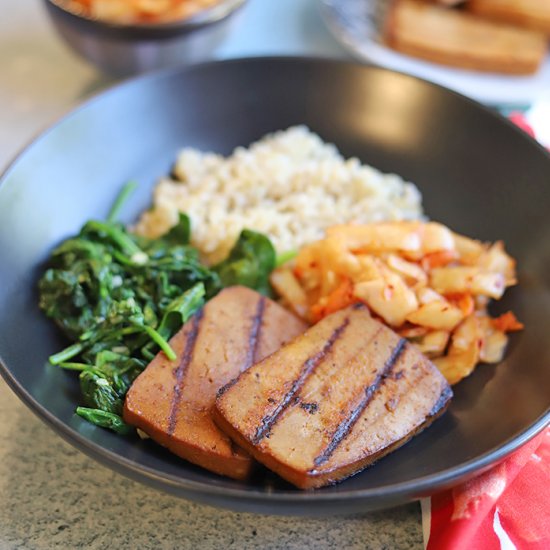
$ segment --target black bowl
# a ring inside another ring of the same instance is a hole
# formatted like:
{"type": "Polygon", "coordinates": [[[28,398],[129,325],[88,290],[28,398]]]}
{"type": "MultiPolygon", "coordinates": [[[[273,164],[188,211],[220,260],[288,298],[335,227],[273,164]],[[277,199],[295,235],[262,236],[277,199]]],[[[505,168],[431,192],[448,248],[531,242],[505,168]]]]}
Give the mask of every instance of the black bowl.
{"type": "Polygon", "coordinates": [[[334,61],[298,59],[255,59],[212,63],[138,79],[112,89],[85,104],[35,141],[13,164],[0,181],[0,353],[3,376],[26,404],[67,440],[91,456],[126,475],[187,498],[240,510],[288,514],[330,514],[374,509],[414,499],[462,481],[495,463],[541,430],[550,417],[550,346],[546,340],[550,321],[550,157],[540,146],[499,116],[465,98],[434,85],[390,71],[334,61]],[[427,214],[463,233],[485,240],[503,239],[519,265],[520,285],[509,291],[497,310],[513,309],[527,328],[513,337],[505,360],[497,366],[480,366],[471,377],[458,384],[450,410],[430,428],[381,462],[339,485],[312,492],[301,492],[265,473],[247,483],[222,478],[182,461],[149,441],[121,437],[87,423],[73,414],[79,395],[76,377],[48,364],[47,356],[67,344],[37,309],[36,282],[50,249],[91,217],[104,216],[123,182],[135,178],[143,185],[127,207],[129,221],[148,205],[154,180],[169,171],[179,149],[186,145],[228,154],[237,145],[246,145],[270,131],[304,123],[326,140],[336,143],[346,156],[354,155],[382,170],[400,174],[421,187],[427,214]]]}

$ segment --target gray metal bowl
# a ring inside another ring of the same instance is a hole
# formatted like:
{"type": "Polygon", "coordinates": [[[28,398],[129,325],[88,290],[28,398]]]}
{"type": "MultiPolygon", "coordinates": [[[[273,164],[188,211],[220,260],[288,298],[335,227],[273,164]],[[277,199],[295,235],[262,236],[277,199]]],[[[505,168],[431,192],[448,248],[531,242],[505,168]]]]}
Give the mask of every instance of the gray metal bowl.
{"type": "Polygon", "coordinates": [[[120,24],[101,21],[74,13],[64,8],[58,0],[45,0],[47,11],[60,35],[78,54],[108,73],[120,76],[135,74],[155,69],[206,60],[225,37],[231,26],[231,16],[246,0],[223,0],[211,8],[202,11],[192,17],[168,23],[150,24],[120,24]]]}

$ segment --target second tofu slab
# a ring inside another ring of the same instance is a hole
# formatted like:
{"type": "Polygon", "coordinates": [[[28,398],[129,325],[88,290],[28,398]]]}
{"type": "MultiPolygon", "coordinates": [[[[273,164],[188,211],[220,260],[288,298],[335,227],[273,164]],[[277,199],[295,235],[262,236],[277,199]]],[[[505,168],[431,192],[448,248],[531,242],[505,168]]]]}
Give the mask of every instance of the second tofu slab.
{"type": "Polygon", "coordinates": [[[214,419],[225,432],[259,461],[300,488],[312,488],[334,483],[355,473],[404,443],[444,412],[452,395],[451,389],[437,368],[410,344],[388,328],[372,318],[365,306],[356,305],[330,315],[289,344],[246,371],[232,385],[221,390],[217,400],[214,419]]]}

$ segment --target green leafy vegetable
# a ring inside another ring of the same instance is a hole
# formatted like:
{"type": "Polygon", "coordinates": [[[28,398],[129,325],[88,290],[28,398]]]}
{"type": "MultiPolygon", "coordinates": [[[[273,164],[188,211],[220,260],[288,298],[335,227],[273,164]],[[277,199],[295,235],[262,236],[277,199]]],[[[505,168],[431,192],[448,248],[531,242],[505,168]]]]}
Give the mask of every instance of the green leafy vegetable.
{"type": "Polygon", "coordinates": [[[101,427],[108,428],[122,435],[126,435],[132,432],[133,428],[124,422],[120,416],[116,414],[97,409],[81,407],[77,407],[76,412],[78,415],[90,422],[101,427]]]}
{"type": "Polygon", "coordinates": [[[80,373],[80,387],[85,403],[91,407],[100,409],[106,412],[111,412],[120,415],[122,412],[123,402],[113,385],[113,380],[99,369],[91,368],[87,368],[80,373]]]}
{"type": "Polygon", "coordinates": [[[265,235],[250,230],[244,229],[241,233],[238,240],[230,252],[229,257],[213,268],[219,275],[222,286],[243,285],[256,290],[261,293],[267,295],[271,295],[271,288],[269,284],[269,275],[275,266],[276,256],[275,250],[270,240],[265,235]]]}
{"type": "Polygon", "coordinates": [[[193,287],[171,302],[167,307],[158,329],[158,333],[165,338],[176,331],[190,318],[192,314],[200,308],[204,302],[205,288],[203,283],[197,283],[193,287]]]}
{"type": "Polygon", "coordinates": [[[78,355],[83,351],[84,347],[81,343],[75,343],[54,355],[50,356],[49,360],[51,364],[55,365],[59,365],[67,362],[67,360],[72,358],[78,355]]]}
{"type": "Polygon", "coordinates": [[[107,217],[107,221],[113,223],[118,219],[120,211],[122,207],[130,195],[136,190],[137,186],[137,182],[131,181],[125,184],[120,192],[117,197],[111,208],[107,217]]]}
{"type": "Polygon", "coordinates": [[[182,213],[179,213],[178,223],[169,230],[164,236],[164,241],[173,244],[189,244],[190,239],[191,227],[190,220],[188,216],[182,213]]]}
{"type": "Polygon", "coordinates": [[[82,228],[79,234],[63,242],[53,251],[49,267],[39,281],[40,307],[54,321],[73,343],[49,358],[52,364],[78,372],[83,401],[88,407],[78,407],[77,414],[98,425],[125,434],[131,429],[120,419],[127,390],[146,365],[160,350],[171,360],[177,357],[168,341],[192,315],[225,286],[242,284],[267,294],[270,290],[268,277],[275,264],[275,252],[268,237],[245,229],[227,259],[214,268],[209,268],[201,263],[198,251],[190,246],[190,219],[182,213],[177,223],[169,232],[157,239],[150,239],[132,234],[116,220],[124,202],[136,184],[126,184],[115,202],[106,221],[90,220],[82,228]]]}

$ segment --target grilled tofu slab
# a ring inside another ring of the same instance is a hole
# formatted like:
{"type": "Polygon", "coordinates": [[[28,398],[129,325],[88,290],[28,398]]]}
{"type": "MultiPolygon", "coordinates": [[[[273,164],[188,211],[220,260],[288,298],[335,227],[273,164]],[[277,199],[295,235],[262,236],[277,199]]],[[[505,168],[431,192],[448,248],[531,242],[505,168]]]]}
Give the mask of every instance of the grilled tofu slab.
{"type": "Polygon", "coordinates": [[[388,328],[372,318],[365,306],[355,305],[330,315],[274,354],[242,373],[236,381],[219,391],[213,418],[224,432],[259,461],[299,488],[314,488],[337,482],[359,471],[403,444],[445,411],[452,395],[450,387],[435,366],[411,345],[388,328]]]}
{"type": "Polygon", "coordinates": [[[306,329],[306,325],[274,302],[249,289],[242,287],[232,287],[222,291],[188,321],[169,343],[178,356],[174,362],[160,352],[135,381],[127,394],[124,410],[124,420],[146,432],[151,438],[181,457],[216,473],[238,479],[247,478],[253,463],[252,458],[236,446],[213,422],[211,412],[217,391],[244,370],[278,349],[306,329]]]}

